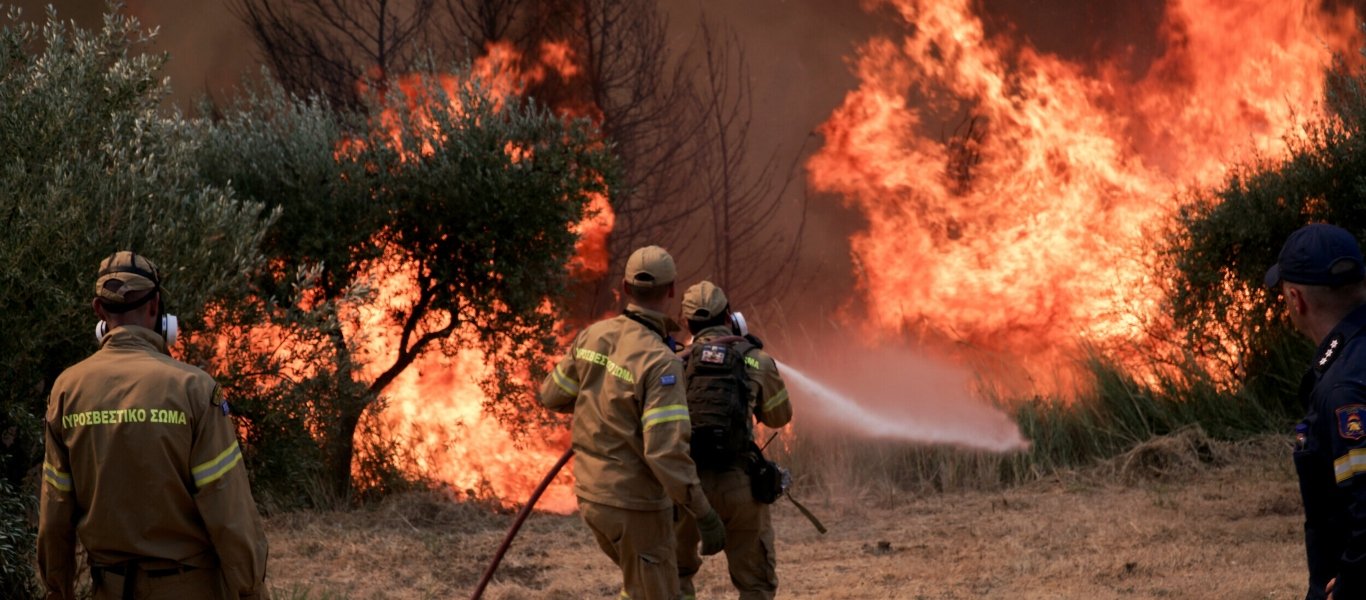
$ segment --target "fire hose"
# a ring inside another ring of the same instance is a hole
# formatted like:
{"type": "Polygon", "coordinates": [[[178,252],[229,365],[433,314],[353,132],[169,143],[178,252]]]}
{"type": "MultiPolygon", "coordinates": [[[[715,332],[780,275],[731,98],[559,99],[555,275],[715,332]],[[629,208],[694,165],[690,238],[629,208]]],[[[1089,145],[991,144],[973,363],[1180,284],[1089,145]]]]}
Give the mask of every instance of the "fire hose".
{"type": "Polygon", "coordinates": [[[546,475],[521,509],[494,555],[472,595],[471,600],[479,600],[520,528],[530,514],[533,507],[559,472],[575,453],[571,446],[563,454],[546,475]]]}
{"type": "Polygon", "coordinates": [[[828,530],[817,518],[812,512],[790,495],[790,492],[784,495],[812,524],[820,534],[826,534],[828,530]]]}

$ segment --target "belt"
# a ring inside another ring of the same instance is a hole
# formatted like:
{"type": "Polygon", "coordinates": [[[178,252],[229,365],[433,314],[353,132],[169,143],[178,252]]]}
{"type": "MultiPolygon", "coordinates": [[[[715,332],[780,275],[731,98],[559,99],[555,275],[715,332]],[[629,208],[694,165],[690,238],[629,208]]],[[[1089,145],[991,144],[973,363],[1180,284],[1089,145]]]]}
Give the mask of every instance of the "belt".
{"type": "Polygon", "coordinates": [[[184,565],[163,569],[144,569],[136,567],[131,568],[127,565],[121,564],[120,565],[104,566],[99,566],[93,567],[101,571],[121,576],[126,576],[129,571],[140,571],[150,578],[159,578],[171,576],[192,571],[196,569],[196,567],[184,565]]]}
{"type": "Polygon", "coordinates": [[[158,578],[171,576],[195,570],[194,566],[180,565],[172,568],[160,569],[145,569],[141,567],[138,560],[133,560],[121,564],[106,566],[93,565],[91,569],[94,587],[101,587],[103,574],[108,573],[118,575],[123,578],[123,583],[121,593],[122,600],[134,600],[136,574],[139,570],[149,578],[158,578]]]}

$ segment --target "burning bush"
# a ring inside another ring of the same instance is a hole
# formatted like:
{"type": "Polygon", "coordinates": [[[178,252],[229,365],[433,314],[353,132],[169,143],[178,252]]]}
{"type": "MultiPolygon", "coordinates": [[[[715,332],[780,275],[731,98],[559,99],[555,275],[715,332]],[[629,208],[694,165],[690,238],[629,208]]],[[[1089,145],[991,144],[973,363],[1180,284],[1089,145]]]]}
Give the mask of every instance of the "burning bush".
{"type": "Polygon", "coordinates": [[[1236,381],[1247,384],[1246,391],[1258,397],[1294,404],[1299,376],[1311,351],[1309,342],[1291,330],[1275,295],[1262,288],[1266,269],[1275,262],[1282,243],[1294,229],[1311,222],[1330,222],[1344,227],[1361,239],[1366,233],[1366,214],[1363,210],[1361,173],[1366,171],[1366,72],[1339,58],[1325,83],[1325,115],[1306,122],[1300,130],[1287,135],[1288,154],[1280,158],[1262,158],[1240,164],[1222,183],[1199,192],[1183,208],[1168,235],[1168,257],[1174,283],[1172,293],[1174,315],[1185,336],[1187,350],[1193,355],[1214,359],[1236,381]]]}
{"type": "MultiPolygon", "coordinates": [[[[555,314],[548,300],[562,293],[588,204],[605,193],[615,173],[612,158],[587,121],[568,120],[513,97],[496,97],[463,71],[397,84],[359,115],[337,111],[322,102],[292,99],[271,84],[227,112],[196,159],[211,182],[230,184],[244,196],[281,210],[282,217],[262,246],[270,260],[240,297],[216,306],[214,329],[199,339],[201,356],[227,377],[263,468],[290,503],[319,501],[298,496],[307,489],[345,498],[355,474],[372,486],[384,481],[393,438],[367,436],[380,454],[362,453],[359,472],[352,457],[359,428],[382,425],[365,419],[378,415],[395,383],[411,369],[449,369],[423,363],[428,353],[455,356],[470,352],[483,369],[462,371],[468,379],[483,380],[482,390],[471,385],[473,406],[526,402],[525,383],[554,343],[555,314]]],[[[411,409],[444,420],[447,403],[418,397],[411,409]]],[[[507,414],[542,414],[511,409],[507,414]]]]}

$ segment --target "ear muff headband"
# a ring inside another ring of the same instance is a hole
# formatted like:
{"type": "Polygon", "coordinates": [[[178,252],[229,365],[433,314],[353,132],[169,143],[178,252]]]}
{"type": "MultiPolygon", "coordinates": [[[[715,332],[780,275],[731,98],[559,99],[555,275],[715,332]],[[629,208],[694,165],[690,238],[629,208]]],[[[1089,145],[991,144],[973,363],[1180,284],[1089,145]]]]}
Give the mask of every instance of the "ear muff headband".
{"type": "Polygon", "coordinates": [[[116,314],[121,314],[143,306],[153,298],[159,295],[160,291],[159,287],[148,291],[148,293],[136,301],[123,303],[115,303],[102,298],[99,301],[106,311],[116,314]]]}
{"type": "MultiPolygon", "coordinates": [[[[154,297],[159,297],[161,291],[159,273],[155,270],[149,271],[136,266],[136,253],[130,251],[130,265],[112,265],[100,270],[96,277],[101,277],[115,273],[130,273],[141,276],[150,280],[154,283],[154,288],[141,298],[133,302],[117,303],[102,299],[100,300],[106,311],[116,314],[121,314],[143,306],[154,297]]],[[[161,325],[165,312],[164,301],[159,308],[156,329],[160,334],[162,329],[161,325]]],[[[118,253],[110,255],[108,260],[112,260],[118,253]]]]}

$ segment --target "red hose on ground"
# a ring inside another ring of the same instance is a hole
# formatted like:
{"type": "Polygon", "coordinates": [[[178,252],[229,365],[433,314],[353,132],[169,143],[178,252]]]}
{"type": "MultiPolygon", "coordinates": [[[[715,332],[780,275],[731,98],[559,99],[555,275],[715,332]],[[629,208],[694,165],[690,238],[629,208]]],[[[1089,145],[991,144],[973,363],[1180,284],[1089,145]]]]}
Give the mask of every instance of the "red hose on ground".
{"type": "Polygon", "coordinates": [[[546,475],[519,512],[492,559],[490,564],[484,573],[470,600],[479,600],[515,536],[538,500],[558,473],[567,463],[575,452],[571,446],[564,453],[546,475]]]}

